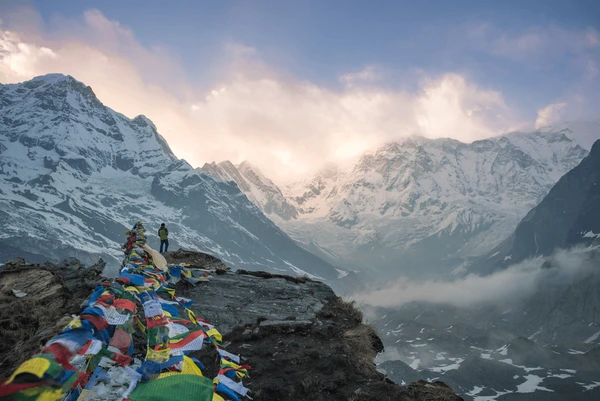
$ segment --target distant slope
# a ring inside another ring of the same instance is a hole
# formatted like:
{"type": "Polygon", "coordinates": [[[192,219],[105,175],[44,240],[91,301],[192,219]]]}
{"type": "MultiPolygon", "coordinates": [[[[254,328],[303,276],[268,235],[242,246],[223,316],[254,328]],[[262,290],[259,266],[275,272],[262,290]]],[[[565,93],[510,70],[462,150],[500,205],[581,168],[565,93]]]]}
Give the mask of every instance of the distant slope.
{"type": "Polygon", "coordinates": [[[578,244],[591,244],[600,234],[600,141],[596,141],[592,147],[590,154],[577,166],[563,176],[538,205],[532,209],[521,221],[510,236],[478,263],[486,267],[484,271],[500,269],[530,257],[541,255],[548,255],[558,248],[565,248],[578,244]]]}
{"type": "Polygon", "coordinates": [[[583,121],[573,121],[547,127],[541,128],[540,132],[544,133],[549,132],[561,132],[577,141],[584,148],[589,150],[592,146],[600,137],[600,119],[595,120],[583,121]]]}
{"type": "Polygon", "coordinates": [[[199,170],[223,181],[233,181],[248,198],[252,202],[267,216],[288,220],[297,218],[298,214],[294,206],[291,205],[282,194],[281,190],[256,167],[245,161],[236,166],[229,161],[225,161],[218,163],[207,163],[199,170]]]}
{"type": "Polygon", "coordinates": [[[385,276],[403,275],[416,277],[449,273],[464,264],[465,260],[482,254],[496,246],[511,233],[528,210],[540,201],[561,176],[578,164],[588,153],[567,131],[515,133],[466,144],[452,139],[432,139],[412,137],[387,144],[363,155],[353,166],[343,169],[329,166],[312,179],[283,188],[284,193],[299,212],[297,220],[278,222],[293,238],[305,244],[315,243],[335,254],[354,268],[385,276]]]}
{"type": "Polygon", "coordinates": [[[328,164],[310,179],[279,188],[255,168],[244,162],[238,167],[229,162],[205,164],[202,171],[226,181],[234,181],[245,195],[306,249],[320,256],[381,278],[398,275],[413,276],[448,274],[462,269],[468,259],[484,254],[496,246],[511,233],[527,211],[543,198],[561,176],[578,164],[587,153],[583,146],[593,135],[594,122],[577,124],[573,123],[528,133],[513,133],[468,144],[450,139],[429,139],[416,136],[389,143],[363,155],[353,164],[343,167],[328,164]]]}

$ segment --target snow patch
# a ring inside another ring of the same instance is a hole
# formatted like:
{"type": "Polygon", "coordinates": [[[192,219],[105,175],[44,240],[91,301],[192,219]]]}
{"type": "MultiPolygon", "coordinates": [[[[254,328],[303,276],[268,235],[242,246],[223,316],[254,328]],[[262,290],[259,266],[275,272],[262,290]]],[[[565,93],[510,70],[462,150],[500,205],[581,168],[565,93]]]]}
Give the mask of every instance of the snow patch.
{"type": "Polygon", "coordinates": [[[350,273],[347,271],[336,268],[336,270],[338,273],[338,279],[345,277],[350,273]]]}
{"type": "Polygon", "coordinates": [[[517,386],[517,393],[532,393],[538,390],[550,392],[555,392],[552,390],[544,387],[538,386],[543,382],[544,378],[534,375],[528,375],[524,377],[526,381],[517,386]]]}
{"type": "Polygon", "coordinates": [[[505,363],[515,367],[517,367],[524,370],[528,373],[528,372],[538,370],[542,370],[545,368],[539,367],[527,367],[519,365],[513,364],[513,363],[512,359],[508,358],[507,359],[499,360],[499,362],[505,363]]]}
{"type": "Polygon", "coordinates": [[[577,382],[577,384],[581,385],[583,388],[584,386],[585,391],[588,391],[600,386],[600,382],[593,381],[592,384],[588,384],[577,382]]]}
{"type": "Polygon", "coordinates": [[[573,377],[573,375],[565,374],[550,374],[552,375],[548,375],[547,378],[557,378],[564,379],[568,378],[573,377]]]}
{"type": "Polygon", "coordinates": [[[589,231],[583,235],[583,238],[600,238],[600,232],[599,234],[595,234],[593,231],[589,231]]]}
{"type": "Polygon", "coordinates": [[[588,344],[593,342],[597,340],[600,335],[600,331],[598,331],[590,337],[583,342],[587,344],[588,344]]]}
{"type": "Polygon", "coordinates": [[[502,355],[506,356],[507,354],[509,345],[507,344],[496,350],[500,355],[502,355]]]}
{"type": "Polygon", "coordinates": [[[455,363],[447,365],[440,366],[438,367],[433,367],[429,368],[429,370],[435,372],[444,374],[448,371],[453,370],[458,370],[461,364],[464,360],[463,358],[456,358],[456,359],[455,363]]]}
{"type": "Polygon", "coordinates": [[[574,355],[578,355],[585,354],[585,352],[573,349],[569,349],[568,353],[574,355]]]}

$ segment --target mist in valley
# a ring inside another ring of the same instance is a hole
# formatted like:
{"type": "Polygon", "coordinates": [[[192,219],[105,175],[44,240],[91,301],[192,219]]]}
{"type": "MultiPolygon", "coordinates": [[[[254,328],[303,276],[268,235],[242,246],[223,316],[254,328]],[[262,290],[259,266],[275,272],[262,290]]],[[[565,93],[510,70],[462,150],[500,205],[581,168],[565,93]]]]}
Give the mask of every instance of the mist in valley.
{"type": "MultiPolygon", "coordinates": [[[[551,384],[547,391],[560,394],[575,382],[594,387],[593,377],[599,370],[597,341],[600,331],[596,318],[599,314],[596,289],[600,281],[600,246],[560,249],[548,257],[534,257],[487,276],[472,273],[446,281],[438,280],[416,281],[399,278],[388,286],[370,289],[354,294],[353,298],[362,308],[366,320],[377,328],[386,350],[375,359],[379,369],[395,381],[407,383],[420,377],[430,380],[441,380],[451,385],[467,400],[499,399],[504,400],[520,400],[525,395],[545,387],[540,383],[551,384]],[[577,309],[572,306],[577,303],[586,305],[577,309]]],[[[586,387],[580,387],[580,391],[585,395],[586,387]]]]}

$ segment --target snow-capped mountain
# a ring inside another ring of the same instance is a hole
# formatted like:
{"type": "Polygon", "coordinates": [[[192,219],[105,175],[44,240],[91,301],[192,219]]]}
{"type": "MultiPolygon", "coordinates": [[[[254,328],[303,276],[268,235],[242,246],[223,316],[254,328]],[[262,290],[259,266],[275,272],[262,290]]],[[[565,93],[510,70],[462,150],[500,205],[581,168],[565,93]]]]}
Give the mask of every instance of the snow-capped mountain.
{"type": "Polygon", "coordinates": [[[447,304],[466,295],[461,292],[461,279],[447,285],[446,292],[453,295],[444,302],[406,302],[394,308],[367,308],[372,323],[378,328],[387,353],[381,358],[379,368],[385,370],[392,380],[410,382],[415,375],[448,383],[466,400],[482,401],[487,400],[591,400],[600,398],[600,323],[600,271],[597,266],[600,255],[600,214],[598,210],[600,192],[600,140],[581,163],[562,177],[543,200],[526,215],[513,233],[490,257],[480,261],[470,273],[481,274],[496,269],[496,274],[485,276],[503,296],[494,302],[482,298],[459,306],[447,304]],[[508,272],[514,279],[507,283],[498,278],[508,272]],[[511,292],[513,286],[520,290],[511,292]]]}
{"type": "Polygon", "coordinates": [[[546,127],[540,129],[541,133],[561,132],[572,138],[588,151],[592,146],[600,137],[600,119],[595,120],[573,121],[546,127]]]}
{"type": "Polygon", "coordinates": [[[488,251],[507,237],[527,211],[541,200],[560,177],[579,163],[588,152],[574,138],[566,127],[558,131],[547,129],[543,132],[515,133],[467,144],[451,139],[428,139],[421,137],[411,137],[387,144],[365,154],[349,169],[328,167],[311,180],[294,184],[282,190],[299,212],[298,219],[279,223],[282,228],[295,239],[305,244],[317,243],[323,248],[360,269],[368,266],[411,276],[411,270],[421,274],[428,269],[437,272],[459,267],[465,259],[488,251]]]}
{"type": "Polygon", "coordinates": [[[289,203],[283,195],[280,189],[257,168],[245,160],[237,166],[229,161],[224,161],[217,164],[214,162],[205,164],[200,170],[204,173],[224,181],[234,181],[240,189],[265,215],[277,217],[284,220],[296,219],[298,214],[294,206],[289,203]]]}
{"type": "Polygon", "coordinates": [[[582,243],[588,245],[596,240],[600,235],[600,211],[598,207],[600,200],[600,147],[600,140],[593,145],[591,152],[580,164],[563,176],[538,205],[534,208],[521,220],[512,234],[496,248],[492,250],[480,260],[475,263],[472,269],[485,272],[501,269],[530,257],[550,255],[556,248],[566,248],[582,243]]]}
{"type": "Polygon", "coordinates": [[[90,262],[101,256],[115,264],[119,257],[119,250],[125,232],[132,223],[139,220],[145,223],[155,247],[157,240],[154,234],[163,221],[170,230],[171,249],[182,247],[206,251],[215,254],[231,266],[291,273],[306,273],[325,278],[334,278],[338,274],[332,266],[302,249],[267,218],[241,193],[236,185],[218,180],[197,171],[183,160],[177,160],[150,120],[143,116],[130,119],[104,106],[96,97],[91,88],[69,76],[51,74],[19,84],[0,85],[0,217],[3,229],[0,233],[0,255],[3,260],[15,256],[24,256],[37,261],[72,256],[90,262]]]}

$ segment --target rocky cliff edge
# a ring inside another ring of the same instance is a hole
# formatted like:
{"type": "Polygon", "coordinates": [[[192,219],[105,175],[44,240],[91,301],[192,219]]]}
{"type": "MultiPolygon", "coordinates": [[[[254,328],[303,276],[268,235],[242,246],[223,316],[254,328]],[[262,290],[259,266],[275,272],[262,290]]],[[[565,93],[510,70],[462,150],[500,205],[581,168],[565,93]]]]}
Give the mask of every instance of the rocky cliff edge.
{"type": "MultiPolygon", "coordinates": [[[[182,296],[194,299],[193,311],[219,328],[229,351],[243,356],[243,362],[252,365],[251,378],[244,382],[254,400],[441,400],[456,401],[463,400],[442,382],[428,383],[420,380],[404,387],[393,383],[375,369],[373,357],[384,348],[373,327],[362,324],[362,314],[350,303],[343,301],[325,284],[310,279],[239,270],[234,273],[220,269],[208,282],[193,286],[180,282],[176,291],[182,296]]],[[[19,364],[36,352],[43,343],[62,329],[74,314],[80,312],[82,302],[91,294],[93,288],[102,282],[102,262],[86,268],[74,258],[56,264],[28,264],[22,259],[15,259],[0,268],[0,341],[3,345],[0,355],[0,377],[7,377],[19,364]]],[[[202,261],[215,267],[223,264],[208,255],[193,252],[177,251],[167,255],[168,262],[197,264],[202,261]]],[[[210,362],[212,349],[206,346],[197,357],[210,362]]],[[[211,363],[207,363],[205,374],[210,377],[211,363]]]]}

